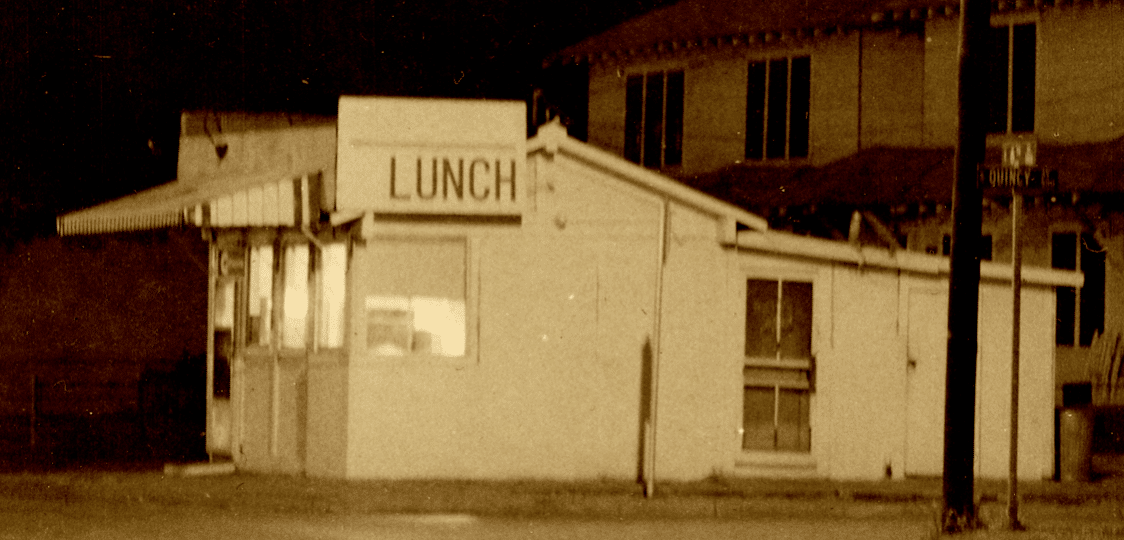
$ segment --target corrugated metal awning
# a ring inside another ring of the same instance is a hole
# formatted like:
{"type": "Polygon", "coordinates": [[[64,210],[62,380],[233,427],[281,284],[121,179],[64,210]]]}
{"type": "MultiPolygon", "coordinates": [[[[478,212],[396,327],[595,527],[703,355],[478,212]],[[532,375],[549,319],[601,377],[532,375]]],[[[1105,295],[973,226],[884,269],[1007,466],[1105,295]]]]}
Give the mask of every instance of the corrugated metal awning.
{"type": "Polygon", "coordinates": [[[201,227],[310,226],[319,221],[322,175],[318,172],[291,178],[223,179],[200,185],[191,185],[173,182],[94,207],[62,215],[57,218],[57,229],[60,236],[134,231],[192,225],[201,227]]]}

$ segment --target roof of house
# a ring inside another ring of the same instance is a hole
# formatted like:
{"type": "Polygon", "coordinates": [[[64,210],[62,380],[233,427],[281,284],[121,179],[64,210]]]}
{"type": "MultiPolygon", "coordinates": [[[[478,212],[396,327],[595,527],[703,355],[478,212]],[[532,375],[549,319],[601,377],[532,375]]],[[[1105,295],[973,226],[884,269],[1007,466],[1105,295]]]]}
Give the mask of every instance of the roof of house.
{"type": "MultiPolygon", "coordinates": [[[[549,59],[547,63],[591,62],[610,57],[622,58],[684,48],[715,46],[800,37],[827,35],[851,28],[898,24],[938,17],[950,17],[959,14],[959,2],[945,0],[683,0],[675,4],[650,11],[564,49],[549,59]]],[[[1042,0],[993,0],[993,11],[1035,9],[1044,4],[1042,0]]]]}
{"type": "MultiPolygon", "coordinates": [[[[758,213],[766,213],[769,209],[813,205],[835,205],[857,207],[889,207],[919,203],[951,204],[954,154],[952,149],[891,148],[880,147],[867,149],[821,167],[785,167],[737,164],[710,173],[681,177],[681,181],[715,197],[758,213]]],[[[1093,195],[1124,192],[1124,136],[1110,141],[1068,145],[1039,145],[1037,162],[1040,167],[1058,170],[1058,192],[1093,195]]],[[[999,162],[998,148],[989,151],[988,162],[999,162]]]]}

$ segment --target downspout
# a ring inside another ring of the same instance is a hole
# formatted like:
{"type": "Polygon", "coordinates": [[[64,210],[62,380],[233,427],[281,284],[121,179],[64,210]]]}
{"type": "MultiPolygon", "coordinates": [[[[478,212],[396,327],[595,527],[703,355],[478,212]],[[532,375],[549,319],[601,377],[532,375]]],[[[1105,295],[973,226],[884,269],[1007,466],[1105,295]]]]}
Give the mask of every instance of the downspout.
{"type": "Polygon", "coordinates": [[[658,407],[659,368],[661,352],[662,295],[664,272],[666,266],[668,241],[668,227],[670,204],[668,198],[664,198],[660,201],[661,211],[659,227],[659,241],[657,253],[657,270],[655,288],[653,333],[652,342],[652,355],[651,382],[649,404],[650,413],[647,428],[649,439],[645,447],[648,449],[647,470],[644,489],[646,498],[654,497],[655,491],[656,465],[656,455],[658,407]]]}
{"type": "Polygon", "coordinates": [[[215,359],[214,350],[215,343],[214,334],[214,307],[216,292],[216,281],[218,277],[218,251],[215,246],[214,238],[207,234],[209,254],[207,292],[207,310],[206,367],[205,396],[205,446],[207,450],[209,463],[214,461],[214,456],[211,450],[211,445],[206,443],[213,435],[213,395],[214,363],[215,359]]]}

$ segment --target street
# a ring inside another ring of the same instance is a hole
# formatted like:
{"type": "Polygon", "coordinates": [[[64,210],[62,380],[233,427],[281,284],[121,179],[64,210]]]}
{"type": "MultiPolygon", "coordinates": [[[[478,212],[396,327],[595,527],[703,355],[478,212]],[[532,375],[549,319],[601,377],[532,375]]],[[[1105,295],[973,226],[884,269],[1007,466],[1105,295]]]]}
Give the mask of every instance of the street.
{"type": "Polygon", "coordinates": [[[497,518],[480,518],[463,514],[433,515],[291,515],[260,511],[226,510],[204,506],[166,506],[154,504],[126,504],[94,501],[74,502],[0,499],[0,539],[46,538],[57,539],[188,539],[203,538],[348,540],[353,539],[583,539],[587,538],[652,539],[706,538],[713,540],[739,538],[870,539],[924,538],[930,524],[923,521],[872,519],[764,519],[742,520],[712,519],[647,519],[643,520],[583,519],[544,519],[516,520],[497,518]]]}

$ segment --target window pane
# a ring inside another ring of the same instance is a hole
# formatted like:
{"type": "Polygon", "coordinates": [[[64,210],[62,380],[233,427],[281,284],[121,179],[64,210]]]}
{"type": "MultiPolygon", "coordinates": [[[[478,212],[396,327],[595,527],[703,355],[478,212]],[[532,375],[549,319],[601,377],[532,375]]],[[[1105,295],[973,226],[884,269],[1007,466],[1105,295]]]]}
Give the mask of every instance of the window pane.
{"type": "Polygon", "coordinates": [[[991,235],[982,235],[980,241],[980,260],[992,260],[993,254],[993,241],[991,235]]]}
{"type": "Polygon", "coordinates": [[[626,160],[636,163],[640,163],[642,136],[643,102],[643,76],[628,76],[626,83],[625,126],[625,133],[624,156],[626,160]]]}
{"type": "Polygon", "coordinates": [[[1053,268],[1061,269],[1076,270],[1076,263],[1077,235],[1074,233],[1055,233],[1052,235],[1051,258],[1053,268]]]}
{"type": "Polygon", "coordinates": [[[764,124],[765,116],[764,112],[766,81],[766,63],[762,62],[749,63],[747,89],[747,101],[745,155],[746,159],[761,159],[763,155],[763,145],[765,129],[764,124]]]}
{"type": "Polygon", "coordinates": [[[743,408],[743,449],[752,450],[773,450],[775,446],[774,412],[775,400],[775,389],[771,387],[767,388],[746,387],[744,391],[743,408]]]}
{"type": "Polygon", "coordinates": [[[781,319],[780,354],[782,358],[795,359],[805,359],[811,357],[812,313],[812,285],[808,283],[800,283],[786,282],[782,284],[781,301],[781,319]]]}
{"type": "Polygon", "coordinates": [[[788,59],[769,61],[768,88],[768,100],[766,152],[766,158],[785,158],[788,86],[788,59]]]}
{"type": "Polygon", "coordinates": [[[441,356],[463,356],[466,352],[466,313],[465,309],[466,251],[464,240],[447,241],[384,241],[376,243],[372,249],[376,257],[374,293],[365,299],[367,318],[367,348],[381,355],[430,354],[441,356]]]}
{"type": "Polygon", "coordinates": [[[745,349],[745,356],[750,357],[762,357],[775,358],[777,350],[777,341],[776,324],[778,287],[776,281],[758,280],[747,280],[747,295],[745,349]]]}
{"type": "Polygon", "coordinates": [[[1056,327],[1056,345],[1074,345],[1074,339],[1075,314],[1076,296],[1076,289],[1067,287],[1058,287],[1056,290],[1056,314],[1057,318],[1056,327]]]}
{"type": "Polygon", "coordinates": [[[809,394],[806,390],[779,389],[778,396],[777,421],[777,450],[806,452],[810,451],[809,402],[809,394]]]}
{"type": "Polygon", "coordinates": [[[1030,132],[1034,130],[1036,43],[1036,28],[1034,24],[1015,25],[1013,29],[1012,86],[1012,131],[1019,132],[1030,132]]]}
{"type": "Polygon", "coordinates": [[[987,102],[987,131],[993,133],[1002,133],[1007,131],[1008,64],[1008,26],[997,28],[990,28],[986,60],[988,73],[986,82],[987,102]]]}
{"type": "Polygon", "coordinates": [[[235,301],[236,293],[236,282],[232,280],[221,280],[217,284],[214,311],[214,336],[212,392],[214,397],[225,398],[229,397],[230,363],[233,357],[234,344],[233,335],[235,301]]]}
{"type": "Polygon", "coordinates": [[[346,281],[347,253],[346,244],[340,243],[326,244],[321,252],[321,258],[320,319],[319,324],[320,330],[319,341],[320,347],[333,348],[343,347],[344,314],[344,302],[346,291],[346,281]]]}
{"type": "Polygon", "coordinates": [[[684,99],[684,72],[674,72],[667,75],[666,135],[665,133],[666,143],[664,165],[679,165],[682,161],[682,146],[684,99]]]}
{"type": "Polygon", "coordinates": [[[663,134],[664,78],[662,73],[648,74],[645,91],[645,100],[643,162],[646,167],[657,167],[661,166],[663,134]]]}
{"type": "Polygon", "coordinates": [[[1104,330],[1105,261],[1105,254],[1092,235],[1087,233],[1082,233],[1081,269],[1085,277],[1084,285],[1081,289],[1080,312],[1080,344],[1084,346],[1091,344],[1093,335],[1104,330]]]}
{"type": "Polygon", "coordinates": [[[249,295],[248,316],[248,343],[258,345],[269,345],[271,331],[273,268],[273,247],[269,245],[253,247],[250,252],[249,295]]]}
{"type": "Polygon", "coordinates": [[[305,347],[309,300],[308,296],[309,246],[304,244],[286,246],[285,251],[284,294],[282,337],[283,346],[289,348],[301,348],[305,347]]]}
{"type": "Polygon", "coordinates": [[[789,145],[789,157],[804,157],[808,156],[809,136],[810,82],[810,57],[801,57],[792,59],[790,128],[789,145]]]}

